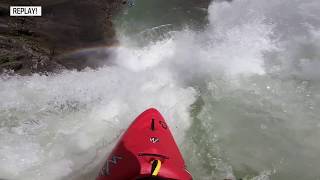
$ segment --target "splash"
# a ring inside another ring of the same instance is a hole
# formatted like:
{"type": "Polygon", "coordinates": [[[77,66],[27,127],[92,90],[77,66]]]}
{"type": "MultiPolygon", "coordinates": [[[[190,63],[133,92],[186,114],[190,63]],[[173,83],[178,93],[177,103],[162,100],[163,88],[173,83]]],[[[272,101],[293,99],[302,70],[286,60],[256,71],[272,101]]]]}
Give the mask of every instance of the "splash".
{"type": "Polygon", "coordinates": [[[107,152],[106,148],[111,148],[114,141],[135,117],[138,113],[151,106],[159,108],[174,127],[178,140],[188,126],[188,109],[196,94],[192,88],[182,88],[177,86],[174,80],[170,78],[169,73],[159,71],[155,74],[151,71],[131,71],[122,67],[106,67],[95,71],[89,70],[81,72],[66,71],[60,74],[54,74],[47,76],[34,75],[29,77],[1,77],[1,125],[0,132],[1,136],[0,161],[1,178],[16,179],[60,179],[73,173],[86,166],[88,162],[97,165],[104,157],[107,152]],[[101,148],[102,156],[98,156],[101,148]]]}

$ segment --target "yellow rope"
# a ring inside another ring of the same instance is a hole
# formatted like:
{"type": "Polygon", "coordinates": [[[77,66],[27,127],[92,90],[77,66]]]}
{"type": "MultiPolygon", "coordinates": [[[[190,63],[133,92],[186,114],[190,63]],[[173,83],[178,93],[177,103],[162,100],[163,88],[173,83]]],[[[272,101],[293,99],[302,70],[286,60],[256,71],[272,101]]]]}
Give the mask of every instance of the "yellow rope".
{"type": "Polygon", "coordinates": [[[157,176],[159,173],[161,166],[161,161],[159,160],[154,160],[153,162],[152,160],[152,164],[154,161],[157,161],[157,163],[156,167],[152,173],[152,176],[157,176]]]}

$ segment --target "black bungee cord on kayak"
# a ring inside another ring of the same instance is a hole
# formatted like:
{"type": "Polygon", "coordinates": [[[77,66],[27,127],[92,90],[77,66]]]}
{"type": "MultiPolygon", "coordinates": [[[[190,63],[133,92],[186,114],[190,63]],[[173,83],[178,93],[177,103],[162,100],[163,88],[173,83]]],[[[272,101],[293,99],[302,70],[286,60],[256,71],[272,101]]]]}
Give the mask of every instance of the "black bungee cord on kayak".
{"type": "Polygon", "coordinates": [[[154,160],[150,163],[152,164],[151,171],[151,175],[153,176],[157,176],[159,173],[161,166],[161,161],[159,160],[154,160]]]}

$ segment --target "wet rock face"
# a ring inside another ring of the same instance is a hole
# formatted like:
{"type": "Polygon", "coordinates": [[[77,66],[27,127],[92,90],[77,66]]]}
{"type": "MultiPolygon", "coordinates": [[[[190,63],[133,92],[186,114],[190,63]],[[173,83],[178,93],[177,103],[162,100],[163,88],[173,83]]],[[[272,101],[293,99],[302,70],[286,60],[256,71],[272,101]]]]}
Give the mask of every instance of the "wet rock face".
{"type": "Polygon", "coordinates": [[[74,58],[69,58],[66,54],[81,49],[102,46],[108,46],[116,43],[115,34],[111,20],[112,15],[118,11],[123,5],[121,0],[29,0],[2,0],[0,3],[0,72],[6,69],[13,70],[21,74],[29,74],[35,72],[50,72],[65,68],[75,69],[80,69],[87,66],[88,60],[74,60],[74,58]],[[42,17],[9,17],[9,5],[38,5],[42,6],[42,17]],[[74,63],[74,67],[69,65],[74,63]]]}

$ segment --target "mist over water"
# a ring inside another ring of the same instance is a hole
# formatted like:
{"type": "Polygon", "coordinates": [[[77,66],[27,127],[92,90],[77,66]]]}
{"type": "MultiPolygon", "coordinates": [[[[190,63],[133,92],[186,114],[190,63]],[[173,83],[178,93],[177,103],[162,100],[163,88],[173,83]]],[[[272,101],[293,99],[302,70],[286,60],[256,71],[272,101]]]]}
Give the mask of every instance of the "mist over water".
{"type": "Polygon", "coordinates": [[[26,77],[2,75],[0,81],[0,178],[11,179],[91,179],[96,175],[99,165],[120,135],[138,114],[150,106],[157,107],[167,120],[183,153],[188,166],[195,179],[207,180],[229,178],[240,178],[258,180],[274,179],[278,180],[297,179],[310,180],[319,179],[320,153],[320,73],[320,3],[316,0],[236,0],[232,3],[222,2],[212,2],[208,10],[195,7],[191,0],[184,3],[177,1],[162,1],[156,6],[146,1],[136,1],[136,6],[121,15],[116,22],[120,41],[120,47],[111,49],[113,65],[94,70],[87,69],[81,72],[71,71],[46,76],[36,75],[26,77]],[[187,17],[183,12],[190,11],[191,15],[187,17]],[[156,10],[158,7],[168,11],[156,10]]]}

